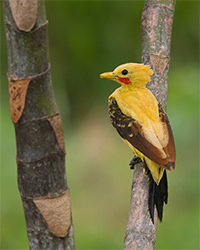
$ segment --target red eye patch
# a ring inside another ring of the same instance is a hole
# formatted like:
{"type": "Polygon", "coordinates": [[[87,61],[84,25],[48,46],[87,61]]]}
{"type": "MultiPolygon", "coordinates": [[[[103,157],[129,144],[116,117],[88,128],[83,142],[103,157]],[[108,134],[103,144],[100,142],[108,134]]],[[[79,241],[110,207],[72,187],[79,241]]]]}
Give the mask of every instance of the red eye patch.
{"type": "Polygon", "coordinates": [[[132,82],[128,79],[130,78],[125,78],[117,77],[117,79],[121,82],[122,82],[127,85],[131,83],[132,82]]]}

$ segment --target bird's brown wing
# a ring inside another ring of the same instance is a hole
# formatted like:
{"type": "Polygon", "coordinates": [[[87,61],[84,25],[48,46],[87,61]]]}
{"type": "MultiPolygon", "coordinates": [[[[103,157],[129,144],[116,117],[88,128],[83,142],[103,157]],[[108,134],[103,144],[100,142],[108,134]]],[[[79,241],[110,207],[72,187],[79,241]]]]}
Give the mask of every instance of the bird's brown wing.
{"type": "Polygon", "coordinates": [[[145,135],[142,125],[138,123],[135,119],[124,114],[122,112],[119,107],[115,98],[111,98],[109,102],[109,113],[111,121],[113,125],[116,129],[122,138],[128,141],[131,145],[137,149],[150,159],[160,165],[165,167],[170,170],[174,169],[175,155],[175,149],[173,136],[169,122],[166,115],[163,110],[161,106],[159,106],[159,110],[160,118],[164,124],[166,122],[166,127],[169,134],[169,141],[164,148],[159,148],[154,145],[149,141],[145,135]]]}
{"type": "MultiPolygon", "coordinates": [[[[173,134],[168,118],[161,105],[160,104],[158,105],[159,111],[159,115],[161,122],[165,125],[166,131],[167,134],[168,132],[168,142],[167,144],[163,146],[163,149],[166,154],[168,158],[168,164],[164,166],[170,170],[173,170],[175,168],[176,152],[174,139],[173,134]]],[[[161,143],[162,145],[162,140],[161,143]]]]}

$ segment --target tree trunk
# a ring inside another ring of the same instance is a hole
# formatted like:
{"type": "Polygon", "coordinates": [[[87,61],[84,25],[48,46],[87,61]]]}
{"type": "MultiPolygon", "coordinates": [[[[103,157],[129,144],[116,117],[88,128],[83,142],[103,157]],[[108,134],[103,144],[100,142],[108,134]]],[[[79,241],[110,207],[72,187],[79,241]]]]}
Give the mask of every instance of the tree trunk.
{"type": "MultiPolygon", "coordinates": [[[[167,82],[170,57],[171,34],[175,7],[175,0],[146,0],[142,15],[141,26],[142,52],[142,62],[150,65],[154,71],[154,75],[151,77],[152,81],[147,84],[147,86],[152,92],[160,103],[166,110],[167,102],[167,82]]],[[[142,163],[135,165],[131,194],[131,201],[127,229],[125,238],[124,249],[128,250],[129,249],[134,250],[139,249],[150,250],[154,248],[156,237],[156,231],[158,218],[156,208],[155,211],[154,225],[151,221],[148,210],[148,198],[149,186],[148,177],[143,172],[142,163]]]]}
{"type": "Polygon", "coordinates": [[[63,131],[60,116],[56,106],[51,81],[49,57],[48,44],[48,22],[46,19],[44,1],[40,0],[3,0],[4,14],[6,33],[8,57],[8,72],[11,116],[15,129],[17,148],[18,184],[19,189],[24,209],[25,216],[30,249],[66,249],[70,250],[74,248],[73,230],[69,189],[67,185],[65,173],[65,149],[63,131]]]}

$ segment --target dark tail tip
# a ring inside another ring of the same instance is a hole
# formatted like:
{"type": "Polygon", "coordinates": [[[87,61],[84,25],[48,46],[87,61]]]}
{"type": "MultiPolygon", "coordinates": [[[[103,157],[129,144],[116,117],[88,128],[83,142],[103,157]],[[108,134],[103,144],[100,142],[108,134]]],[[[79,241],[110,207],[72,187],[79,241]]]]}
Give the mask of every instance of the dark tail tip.
{"type": "Polygon", "coordinates": [[[148,205],[150,216],[152,220],[152,221],[154,225],[154,206],[155,202],[154,199],[155,193],[156,183],[151,179],[150,178],[149,189],[149,194],[148,205]]]}
{"type": "MultiPolygon", "coordinates": [[[[166,170],[164,170],[164,174],[158,186],[153,179],[153,178],[149,170],[150,169],[146,169],[146,172],[149,178],[149,197],[148,204],[150,216],[152,220],[152,221],[154,225],[154,207],[156,206],[157,211],[159,220],[162,221],[163,215],[163,209],[164,201],[167,205],[168,195],[168,190],[167,177],[166,170]]],[[[147,168],[147,166],[145,167],[147,168]]]]}

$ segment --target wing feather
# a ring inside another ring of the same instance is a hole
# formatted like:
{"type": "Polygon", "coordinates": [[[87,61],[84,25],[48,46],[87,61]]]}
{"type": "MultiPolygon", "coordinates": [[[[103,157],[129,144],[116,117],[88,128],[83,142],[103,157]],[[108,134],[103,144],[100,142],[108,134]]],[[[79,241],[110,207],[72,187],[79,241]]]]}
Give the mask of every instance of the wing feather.
{"type": "MultiPolygon", "coordinates": [[[[168,164],[164,167],[171,169],[169,170],[173,170],[175,167],[176,152],[174,139],[173,134],[168,118],[161,105],[159,103],[159,115],[160,119],[164,125],[166,131],[165,131],[169,138],[168,143],[164,144],[163,145],[163,149],[165,152],[168,158],[168,164]]],[[[162,144],[162,141],[161,142],[162,144]]]]}
{"type": "Polygon", "coordinates": [[[173,136],[171,128],[168,119],[161,106],[159,104],[159,117],[164,127],[164,132],[170,137],[166,143],[166,138],[163,137],[163,142],[159,136],[154,133],[150,132],[139,123],[135,119],[124,114],[120,109],[115,98],[111,98],[109,104],[109,112],[112,124],[117,130],[121,137],[129,142],[130,144],[141,152],[150,159],[160,165],[165,167],[170,170],[175,167],[171,164],[175,161],[175,149],[173,136]]]}

